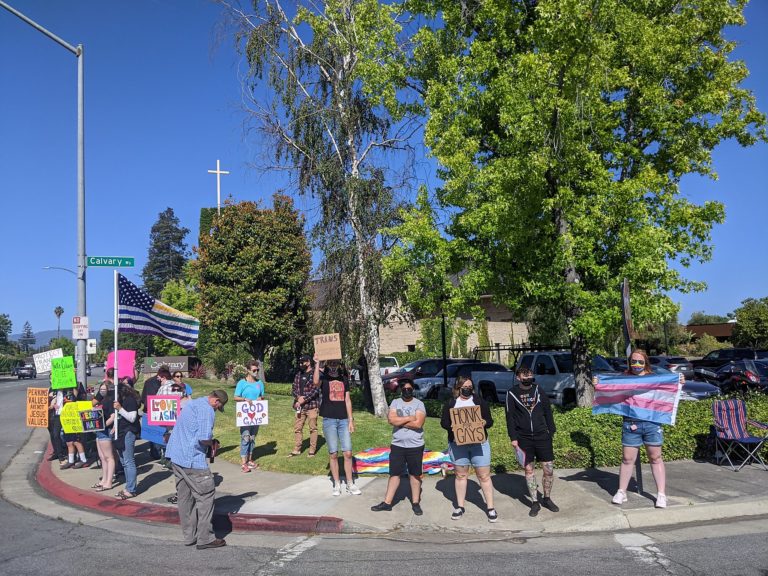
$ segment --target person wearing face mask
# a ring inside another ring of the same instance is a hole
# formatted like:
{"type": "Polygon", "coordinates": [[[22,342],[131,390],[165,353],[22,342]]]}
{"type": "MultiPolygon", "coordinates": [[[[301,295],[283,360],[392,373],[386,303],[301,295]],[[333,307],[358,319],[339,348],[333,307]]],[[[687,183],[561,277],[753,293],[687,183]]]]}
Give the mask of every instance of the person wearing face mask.
{"type": "Polygon", "coordinates": [[[518,460],[524,468],[530,503],[529,516],[536,517],[543,506],[552,512],[559,512],[559,507],[551,500],[551,492],[554,479],[554,462],[553,439],[556,429],[549,399],[545,393],[541,393],[535,382],[534,376],[530,369],[522,367],[516,371],[516,385],[508,391],[505,404],[508,435],[516,452],[518,460]],[[538,459],[543,469],[542,486],[542,498],[538,500],[538,488],[535,473],[535,463],[538,459]]]}
{"type": "MultiPolygon", "coordinates": [[[[645,445],[652,472],[657,488],[656,508],[667,508],[667,498],[665,493],[666,483],[665,467],[662,457],[663,431],[660,424],[628,417],[624,417],[622,425],[622,443],[623,451],[619,477],[619,487],[612,499],[613,504],[621,505],[627,501],[627,490],[637,456],[641,445],[645,445]]],[[[631,353],[628,364],[629,368],[626,374],[641,377],[653,374],[648,356],[644,350],[637,349],[631,353]]],[[[684,378],[680,375],[682,385],[684,378]]]]}
{"type": "Polygon", "coordinates": [[[303,431],[305,423],[309,423],[309,446],[308,457],[314,457],[317,451],[318,435],[318,425],[320,390],[314,383],[312,358],[305,354],[300,357],[299,362],[300,369],[295,375],[292,387],[293,407],[295,411],[294,428],[294,448],[286,457],[300,456],[303,442],[303,431]]]}
{"type": "MultiPolygon", "coordinates": [[[[255,360],[250,360],[246,366],[247,372],[245,378],[240,380],[236,386],[234,397],[234,401],[254,401],[263,399],[265,390],[263,382],[259,379],[260,367],[259,361],[255,360]]],[[[240,426],[241,441],[240,448],[241,468],[244,473],[249,473],[253,469],[258,468],[258,465],[253,459],[252,455],[255,444],[255,438],[258,432],[259,425],[240,426]]]]}
{"type": "Polygon", "coordinates": [[[101,382],[96,394],[92,400],[93,406],[101,408],[105,423],[105,429],[95,433],[98,454],[101,464],[101,477],[92,487],[95,491],[100,492],[112,489],[115,470],[115,458],[112,435],[115,417],[114,406],[114,384],[108,376],[105,381],[101,382]]]}
{"type": "Polygon", "coordinates": [[[384,500],[370,509],[374,511],[391,511],[393,500],[400,483],[400,476],[404,473],[407,466],[411,491],[412,509],[415,515],[421,516],[423,511],[420,505],[424,446],[424,432],[423,428],[426,417],[426,410],[422,401],[414,398],[413,380],[405,378],[400,380],[401,398],[397,398],[390,403],[387,422],[393,426],[393,436],[390,448],[389,477],[384,500]]]}
{"type": "Polygon", "coordinates": [[[452,520],[458,520],[465,514],[465,503],[469,470],[470,465],[474,468],[486,503],[486,515],[490,523],[497,522],[498,516],[493,503],[493,485],[491,479],[491,451],[487,431],[493,424],[493,418],[488,405],[475,391],[472,380],[465,376],[460,376],[456,380],[453,390],[453,398],[444,404],[441,420],[441,426],[448,431],[449,451],[454,468],[456,504],[453,509],[452,520]],[[485,438],[484,442],[460,445],[456,443],[451,424],[450,409],[455,408],[471,407],[479,406],[482,419],[484,420],[485,438]]]}

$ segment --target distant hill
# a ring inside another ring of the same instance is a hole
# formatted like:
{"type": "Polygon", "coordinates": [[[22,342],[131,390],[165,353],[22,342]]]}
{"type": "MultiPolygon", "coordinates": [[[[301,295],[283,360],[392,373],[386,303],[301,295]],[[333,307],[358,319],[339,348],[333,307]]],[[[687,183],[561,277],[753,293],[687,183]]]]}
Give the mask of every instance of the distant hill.
{"type": "MultiPolygon", "coordinates": [[[[57,330],[48,330],[35,332],[35,336],[36,340],[32,347],[36,348],[47,345],[51,339],[57,338],[57,330]]],[[[61,336],[72,340],[71,335],[72,334],[71,327],[67,327],[66,331],[62,326],[61,332],[61,336]]],[[[101,330],[90,330],[90,338],[100,339],[101,330]]],[[[9,335],[10,340],[17,341],[22,337],[22,333],[9,335]]]]}

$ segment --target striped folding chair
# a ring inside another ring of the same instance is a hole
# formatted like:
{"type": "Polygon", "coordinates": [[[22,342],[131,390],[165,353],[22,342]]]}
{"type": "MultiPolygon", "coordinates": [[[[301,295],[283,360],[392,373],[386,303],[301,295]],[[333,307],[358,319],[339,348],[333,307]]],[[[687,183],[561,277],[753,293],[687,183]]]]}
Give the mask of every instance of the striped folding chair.
{"type": "Polygon", "coordinates": [[[716,450],[720,455],[716,463],[721,464],[725,459],[732,470],[738,471],[747,464],[754,462],[768,470],[765,462],[760,455],[760,451],[768,436],[754,436],[749,433],[747,425],[768,431],[768,424],[747,419],[747,410],[745,402],[739,399],[715,400],[712,406],[716,438],[716,450]]]}

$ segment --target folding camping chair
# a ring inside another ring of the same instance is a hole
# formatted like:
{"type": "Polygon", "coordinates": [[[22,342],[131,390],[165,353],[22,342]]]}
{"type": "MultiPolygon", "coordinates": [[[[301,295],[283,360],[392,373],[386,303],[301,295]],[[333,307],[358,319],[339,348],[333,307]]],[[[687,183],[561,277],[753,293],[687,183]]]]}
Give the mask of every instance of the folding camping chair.
{"type": "Polygon", "coordinates": [[[751,461],[762,466],[764,470],[768,470],[765,462],[760,455],[760,451],[768,436],[753,436],[748,432],[747,425],[751,425],[762,430],[768,430],[768,424],[747,419],[747,411],[745,402],[739,399],[715,400],[712,406],[714,420],[716,449],[720,455],[716,463],[721,464],[725,459],[732,470],[738,471],[751,461]],[[741,459],[741,464],[737,467],[736,463],[741,459]]]}

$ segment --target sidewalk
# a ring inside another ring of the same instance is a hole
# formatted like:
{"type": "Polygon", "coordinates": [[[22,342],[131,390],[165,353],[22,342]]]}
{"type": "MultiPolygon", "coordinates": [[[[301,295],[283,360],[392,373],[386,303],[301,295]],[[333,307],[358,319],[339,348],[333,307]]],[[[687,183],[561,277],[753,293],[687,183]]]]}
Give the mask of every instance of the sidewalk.
{"type": "MultiPolygon", "coordinates": [[[[459,521],[451,521],[453,477],[425,476],[422,497],[423,517],[414,516],[402,490],[396,497],[394,511],[373,513],[369,508],[383,499],[387,477],[361,477],[356,481],[364,494],[332,497],[330,478],[258,471],[243,473],[237,465],[218,460],[211,466],[217,481],[215,520],[217,527],[234,531],[260,530],[307,533],[384,533],[396,531],[415,531],[458,532],[491,535],[495,533],[565,533],[633,529],[768,514],[768,472],[750,465],[738,472],[711,464],[688,461],[667,463],[668,509],[654,509],[655,486],[648,465],[643,468],[645,491],[642,496],[630,491],[628,503],[620,507],[609,502],[618,482],[618,469],[557,470],[552,496],[562,511],[555,514],[543,508],[537,518],[529,518],[524,496],[527,487],[522,473],[494,475],[495,505],[500,518],[494,525],[488,522],[478,484],[470,478],[465,516],[459,521]]],[[[166,501],[175,491],[173,474],[148,458],[146,447],[141,442],[136,446],[139,483],[137,498],[123,502],[114,496],[122,486],[98,494],[90,488],[99,479],[100,469],[59,470],[58,462],[49,463],[47,449],[36,470],[26,471],[51,498],[111,516],[126,516],[136,520],[176,524],[178,520],[175,506],[166,501]]],[[[14,460],[25,454],[29,463],[29,452],[43,447],[47,438],[46,430],[36,430],[14,460]]],[[[4,476],[15,466],[12,462],[4,476]]]]}

